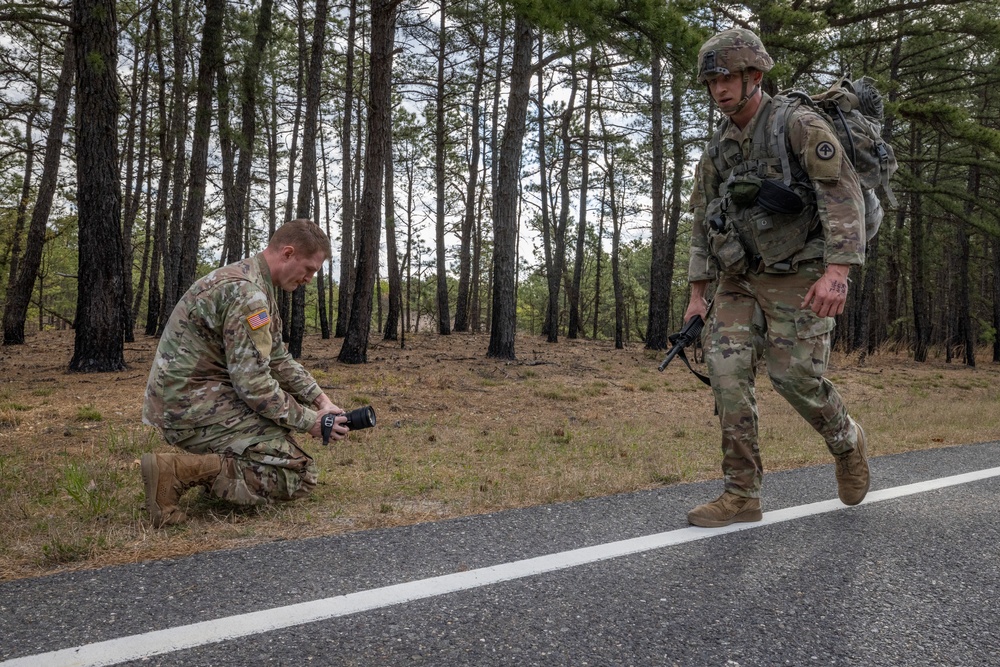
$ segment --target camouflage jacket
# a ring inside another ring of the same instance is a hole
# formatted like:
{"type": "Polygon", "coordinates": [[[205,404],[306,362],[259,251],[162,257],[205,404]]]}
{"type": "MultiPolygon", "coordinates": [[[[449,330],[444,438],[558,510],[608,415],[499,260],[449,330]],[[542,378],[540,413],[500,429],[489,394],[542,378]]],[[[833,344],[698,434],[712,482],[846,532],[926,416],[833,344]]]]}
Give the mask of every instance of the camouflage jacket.
{"type": "MultiPolygon", "coordinates": [[[[757,207],[743,210],[730,205],[727,216],[736,221],[749,253],[757,252],[763,256],[767,265],[776,260],[788,260],[792,265],[804,260],[821,258],[828,264],[860,265],[864,260],[865,245],[864,198],[858,178],[833,130],[814,110],[800,106],[791,111],[785,132],[789,148],[797,163],[791,166],[803,172],[800,176],[805,183],[796,186],[807,206],[802,213],[791,217],[763,212],[757,207]],[[775,256],[768,257],[767,248],[752,247],[763,240],[755,233],[757,229],[767,229],[767,244],[774,247],[775,256]],[[794,239],[780,240],[781,235],[798,236],[794,239]]],[[[742,130],[726,118],[704,152],[697,166],[690,207],[694,214],[689,265],[689,281],[715,279],[717,270],[710,248],[706,211],[730,204],[725,198],[726,180],[717,166],[721,161],[732,173],[749,167],[765,178],[782,179],[779,156],[770,155],[769,141],[752,141],[763,136],[774,104],[766,93],[753,118],[742,130]]]]}
{"type": "Polygon", "coordinates": [[[161,337],[148,379],[143,410],[143,422],[164,429],[184,429],[219,423],[252,411],[291,429],[306,431],[314,425],[318,413],[309,407],[322,391],[308,372],[292,358],[281,338],[281,326],[274,286],[264,256],[259,255],[215,270],[192,285],[175,307],[161,337]]]}

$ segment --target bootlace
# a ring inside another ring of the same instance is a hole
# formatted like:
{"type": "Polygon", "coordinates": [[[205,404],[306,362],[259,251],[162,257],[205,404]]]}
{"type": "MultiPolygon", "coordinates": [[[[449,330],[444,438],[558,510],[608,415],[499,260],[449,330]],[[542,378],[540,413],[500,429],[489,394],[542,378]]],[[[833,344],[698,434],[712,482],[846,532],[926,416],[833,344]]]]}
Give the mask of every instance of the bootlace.
{"type": "Polygon", "coordinates": [[[861,465],[863,461],[858,450],[856,449],[837,458],[837,470],[838,474],[842,475],[846,474],[852,476],[858,476],[861,472],[861,465]]]}

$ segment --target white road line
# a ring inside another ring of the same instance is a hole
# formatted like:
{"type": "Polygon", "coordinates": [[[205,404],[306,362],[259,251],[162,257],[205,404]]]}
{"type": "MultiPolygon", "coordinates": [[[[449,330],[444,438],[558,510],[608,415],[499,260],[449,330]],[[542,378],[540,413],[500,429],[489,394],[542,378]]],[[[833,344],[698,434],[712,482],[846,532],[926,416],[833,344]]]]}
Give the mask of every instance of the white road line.
{"type": "MultiPolygon", "coordinates": [[[[0,667],[95,667],[111,665],[295,626],[532,576],[605,560],[846,509],[838,500],[830,500],[764,513],[762,522],[734,524],[723,528],[710,529],[691,527],[487,567],[318,600],[135,635],[0,662],[0,667]]],[[[1000,467],[870,492],[862,504],[869,504],[1000,476],[1000,467]]]]}

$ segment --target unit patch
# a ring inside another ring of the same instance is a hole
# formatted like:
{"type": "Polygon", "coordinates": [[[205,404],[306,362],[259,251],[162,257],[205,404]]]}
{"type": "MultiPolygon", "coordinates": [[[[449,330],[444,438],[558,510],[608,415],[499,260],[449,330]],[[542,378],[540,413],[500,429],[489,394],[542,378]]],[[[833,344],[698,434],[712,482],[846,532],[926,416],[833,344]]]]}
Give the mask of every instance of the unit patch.
{"type": "Polygon", "coordinates": [[[836,154],[836,148],[830,141],[821,141],[816,147],[816,153],[819,158],[823,160],[831,160],[836,154]]]}
{"type": "Polygon", "coordinates": [[[255,331],[267,325],[271,322],[268,312],[263,309],[251,315],[247,316],[247,322],[251,329],[255,331]]]}

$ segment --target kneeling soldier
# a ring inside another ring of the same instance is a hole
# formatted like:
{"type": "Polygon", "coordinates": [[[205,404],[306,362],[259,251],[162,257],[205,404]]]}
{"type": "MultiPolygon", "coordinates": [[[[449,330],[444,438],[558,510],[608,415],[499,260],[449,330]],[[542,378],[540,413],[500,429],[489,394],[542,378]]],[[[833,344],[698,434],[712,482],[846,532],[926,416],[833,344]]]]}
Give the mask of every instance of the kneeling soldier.
{"type": "MultiPolygon", "coordinates": [[[[155,527],[181,523],[187,518],[177,505],[185,490],[200,485],[213,496],[241,505],[253,505],[304,497],[316,486],[318,469],[310,456],[298,446],[292,434],[297,431],[320,437],[323,415],[343,413],[324,393],[309,373],[292,358],[282,340],[276,289],[290,291],[309,282],[332,252],[327,234],[309,220],[288,221],[275,232],[263,253],[219,269],[194,283],[174,308],[158,345],[145,392],[143,421],[160,429],[166,441],[186,453],[146,454],[140,459],[148,509],[155,527]]],[[[336,441],[347,436],[346,418],[337,416],[331,435],[336,441]]]]}

